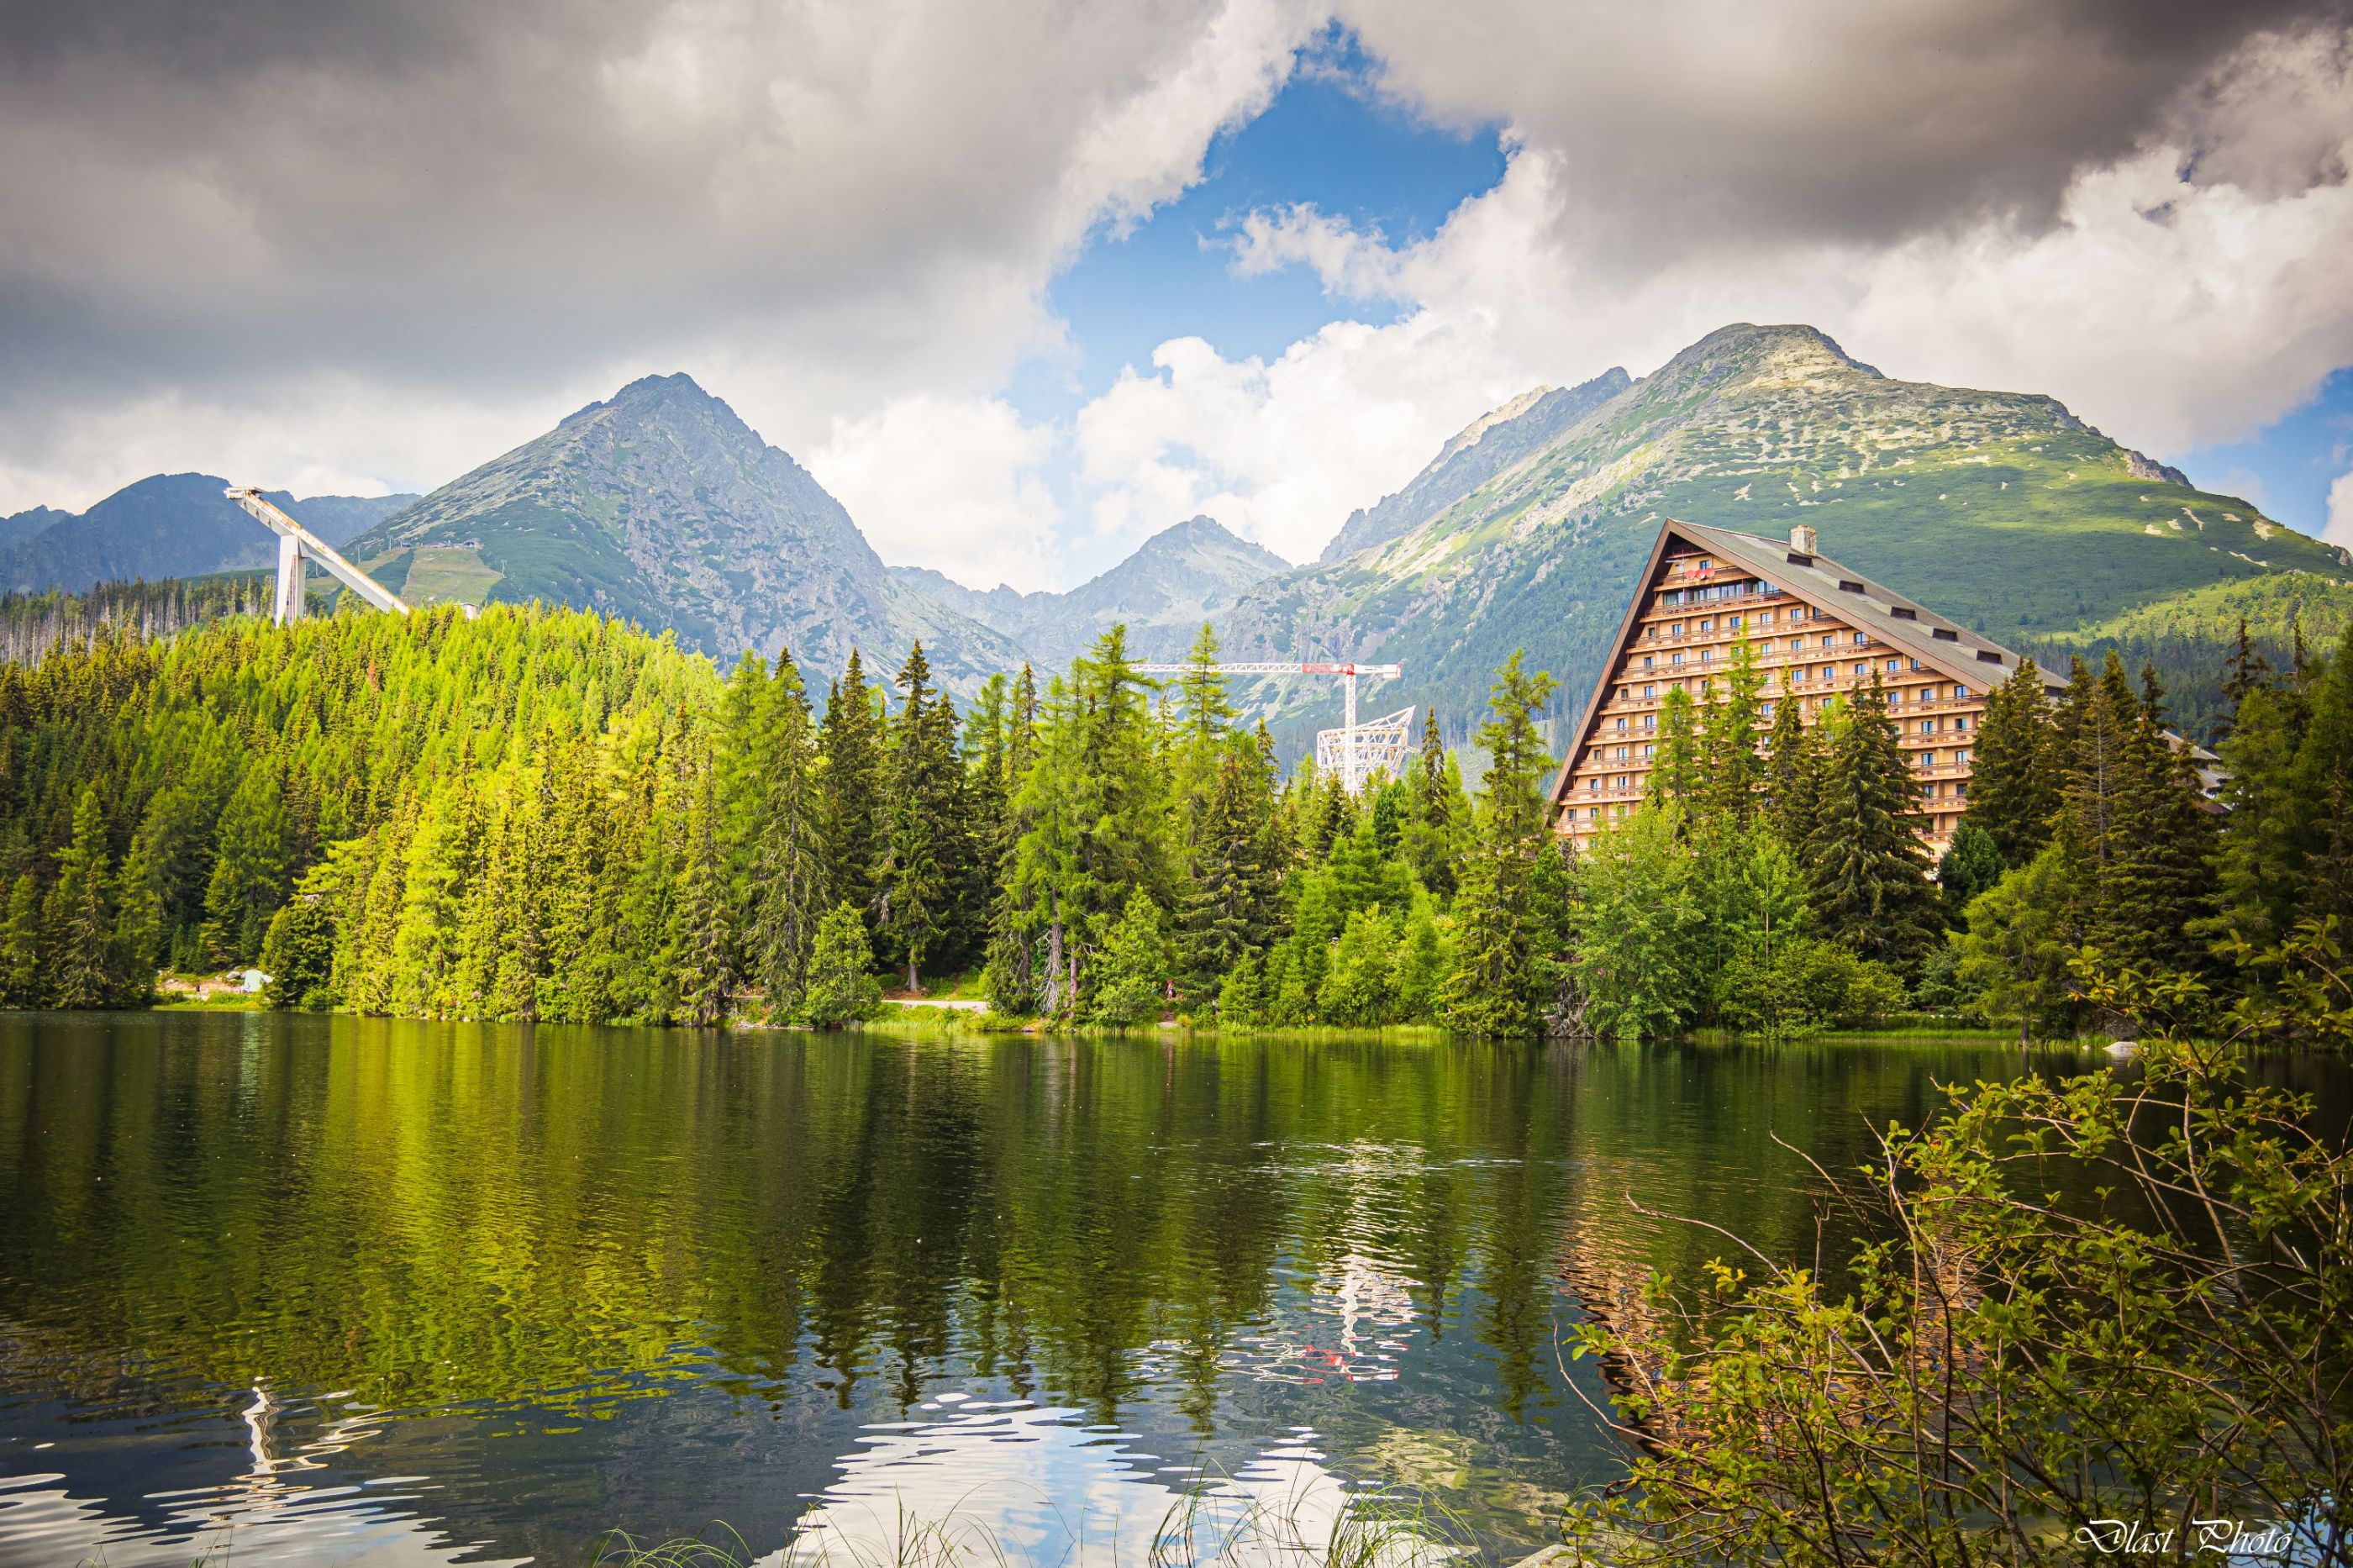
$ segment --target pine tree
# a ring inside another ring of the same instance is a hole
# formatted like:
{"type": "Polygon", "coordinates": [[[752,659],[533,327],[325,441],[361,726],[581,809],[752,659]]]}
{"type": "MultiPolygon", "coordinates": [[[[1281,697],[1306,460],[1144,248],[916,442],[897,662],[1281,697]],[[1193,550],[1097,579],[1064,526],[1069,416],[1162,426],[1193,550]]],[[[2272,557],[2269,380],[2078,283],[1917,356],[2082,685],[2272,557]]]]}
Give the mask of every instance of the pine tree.
{"type": "Polygon", "coordinates": [[[872,974],[872,953],[860,912],[845,901],[828,912],[818,924],[800,1015],[805,1021],[821,1028],[838,1028],[875,1016],[882,1009],[881,987],[872,974]]]}
{"type": "Polygon", "coordinates": [[[1821,771],[1816,826],[1805,848],[1811,910],[1824,934],[1866,958],[1905,971],[1916,963],[1941,930],[1940,910],[1913,819],[1917,795],[1894,726],[1888,717],[1883,689],[1875,678],[1872,687],[1842,713],[1821,771]]]}
{"type": "Polygon", "coordinates": [[[47,897],[43,948],[48,961],[48,997],[53,1005],[67,1009],[98,1008],[116,1005],[121,989],[116,973],[111,905],[111,870],[107,847],[104,814],[94,785],[85,785],[74,808],[72,841],[58,856],[58,872],[47,897]]]}
{"type": "Polygon", "coordinates": [[[2229,738],[2235,727],[2235,715],[2253,691],[2268,686],[2272,671],[2267,659],[2256,650],[2251,638],[2247,616],[2243,612],[2239,616],[2235,642],[2221,686],[2222,694],[2232,706],[2232,713],[2225,716],[2216,731],[2217,742],[2229,738]]]}
{"type": "Polygon", "coordinates": [[[1989,691],[1973,749],[1967,821],[1989,835],[2003,866],[2023,867],[2049,840],[2060,802],[2061,740],[2039,669],[2031,658],[2023,659],[2010,679],[1989,691]]]}
{"type": "Polygon", "coordinates": [[[2111,868],[2110,937],[2121,957],[2138,965],[2177,973],[2206,969],[2205,945],[2196,934],[2214,910],[2210,893],[2213,835],[2189,752],[2170,744],[2163,725],[2162,693],[2153,667],[2145,671],[2143,695],[2129,729],[2126,776],[2119,804],[2118,852],[2111,868]]]}
{"type": "Polygon", "coordinates": [[[1426,715],[1420,752],[1409,768],[1411,776],[1410,808],[1402,829],[1401,851],[1419,883],[1440,900],[1451,897],[1455,885],[1460,827],[1470,816],[1459,773],[1444,743],[1434,706],[1426,715]]]}
{"type": "Polygon", "coordinates": [[[215,866],[205,896],[205,943],[211,963],[223,966],[249,963],[257,953],[269,920],[285,896],[289,867],[283,801],[275,769],[265,762],[249,766],[219,820],[215,866]]]}
{"type": "Polygon", "coordinates": [[[1990,834],[1977,824],[1973,816],[1966,816],[1957,827],[1938,865],[1937,879],[1945,924],[1952,931],[1967,931],[1967,907],[2000,879],[2005,865],[1990,834]]]}
{"type": "Polygon", "coordinates": [[[688,824],[686,856],[680,876],[666,959],[675,999],[676,1022],[695,1026],[714,1026],[725,1021],[733,992],[734,971],[725,863],[717,835],[719,811],[714,782],[706,766],[688,824]]]}
{"type": "Polygon", "coordinates": [[[1815,823],[1815,785],[1818,778],[1814,760],[1816,732],[1803,725],[1801,698],[1785,695],[1776,705],[1767,746],[1765,782],[1768,815],[1783,844],[1800,847],[1810,838],[1815,823]]]}
{"type": "Polygon", "coordinates": [[[1167,981],[1167,955],[1162,912],[1147,893],[1139,888],[1131,894],[1122,915],[1103,942],[1089,1011],[1095,1021],[1124,1028],[1157,1021],[1162,1015],[1167,981]]]}
{"type": "Polygon", "coordinates": [[[1766,784],[1766,764],[1757,749],[1756,730],[1761,716],[1763,681],[1754,648],[1744,634],[1733,647],[1722,699],[1710,702],[1702,742],[1702,774],[1697,789],[1704,810],[1718,821],[1745,828],[1757,808],[1758,796],[1766,784]]]}
{"type": "Polygon", "coordinates": [[[1544,963],[1554,956],[1530,939],[1541,923],[1535,907],[1537,858],[1551,850],[1541,781],[1550,763],[1534,722],[1555,686],[1548,673],[1526,674],[1519,651],[1501,669],[1490,694],[1493,716],[1478,733],[1493,759],[1482,785],[1474,830],[1478,841],[1462,869],[1452,970],[1444,991],[1444,1016],[1451,1026],[1474,1034],[1511,1036],[1533,1033],[1541,1022],[1546,1000],[1538,992],[1544,963]]]}
{"type": "Polygon", "coordinates": [[[1646,799],[1652,805],[1672,803],[1689,809],[1699,808],[1702,775],[1701,748],[1694,706],[1690,694],[1679,684],[1669,688],[1662,707],[1659,747],[1646,783],[1646,799]]]}
{"type": "Polygon", "coordinates": [[[2309,807],[2296,775],[2301,736],[2292,704],[2277,689],[2258,685],[2242,696],[2233,714],[2231,736],[2219,748],[2226,771],[2221,799],[2224,810],[2214,864],[2217,914],[2200,931],[2223,942],[2233,935],[2258,949],[2275,948],[2302,917],[2306,900],[2305,850],[2309,807]]]}
{"type": "Polygon", "coordinates": [[[872,923],[881,899],[876,876],[884,847],[887,800],[881,720],[876,711],[878,695],[866,684],[859,651],[853,647],[840,680],[831,689],[819,736],[824,765],[823,797],[828,835],[828,862],[836,896],[860,910],[872,923]]]}
{"type": "Polygon", "coordinates": [[[956,754],[954,711],[930,684],[928,664],[918,642],[896,679],[904,696],[890,745],[891,802],[884,857],[880,869],[881,928],[893,952],[905,963],[910,991],[919,990],[921,963],[951,936],[961,914],[956,902],[969,853],[961,764],[956,754]]]}
{"type": "Polygon", "coordinates": [[[830,880],[827,857],[825,805],[819,795],[820,767],[813,725],[799,672],[781,650],[760,702],[761,751],[756,776],[756,805],[750,816],[752,883],[744,945],[747,971],[765,994],[770,1017],[787,1018],[798,1010],[819,921],[827,906],[830,880]]]}
{"type": "Polygon", "coordinates": [[[0,1005],[19,1008],[38,1006],[47,999],[43,984],[41,904],[38,886],[29,870],[17,876],[11,887],[6,907],[5,926],[0,926],[0,1005]]]}
{"type": "Polygon", "coordinates": [[[2303,845],[2305,870],[2299,902],[2302,919],[2337,921],[2339,932],[2353,931],[2353,626],[2349,626],[2333,654],[2306,676],[2307,712],[2294,769],[2294,786],[2305,805],[2307,826],[2303,845]]]}

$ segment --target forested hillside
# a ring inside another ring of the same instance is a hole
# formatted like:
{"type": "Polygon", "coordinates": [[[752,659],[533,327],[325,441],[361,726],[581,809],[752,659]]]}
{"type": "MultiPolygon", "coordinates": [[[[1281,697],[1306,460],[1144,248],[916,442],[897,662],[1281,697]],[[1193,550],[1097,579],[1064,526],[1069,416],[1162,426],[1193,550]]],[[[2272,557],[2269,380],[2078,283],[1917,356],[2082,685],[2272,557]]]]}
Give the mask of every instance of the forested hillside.
{"type": "MultiPolygon", "coordinates": [[[[1474,806],[1432,720],[1406,773],[1356,799],[1308,771],[1283,777],[1263,729],[1238,721],[1205,627],[1185,676],[1164,684],[1142,677],[1116,626],[1063,676],[993,678],[965,714],[937,689],[920,647],[884,683],[854,657],[818,705],[792,662],[746,656],[730,673],[617,622],[575,612],[494,607],[472,622],[448,609],[403,618],[351,612],[280,629],[226,620],[161,644],[112,636],[0,672],[0,1002],[96,1006],[142,1000],[159,965],[199,970],[259,961],[279,1003],[412,1016],[716,1023],[733,1016],[831,1023],[871,1013],[881,970],[913,985],[944,970],[981,967],[998,1011],[1126,1027],[1176,1012],[1240,1026],[1436,1022],[1511,1036],[1592,1017],[1622,1033],[1660,1027],[1662,1016],[1609,1003],[1623,977],[1571,955],[1577,909],[1608,903],[1609,865],[1572,866],[1549,831],[1543,788],[1553,764],[1535,726],[1552,681],[1508,658],[1475,733],[1491,760],[1474,806]]],[[[1770,931],[1815,942],[1810,1024],[1896,1002],[1936,931],[1932,919],[1887,942],[1890,891],[1922,910],[1935,900],[1905,821],[1911,789],[1883,709],[1867,703],[1801,763],[1821,800],[1777,861],[1770,931]]],[[[1763,772],[1720,758],[1710,773],[1739,782],[1738,820],[1759,823],[1763,772]]],[[[1710,988],[1737,953],[1725,945],[1695,972],[1710,988]]],[[[1736,1004],[1710,990],[1705,1016],[1736,1004]]]]}

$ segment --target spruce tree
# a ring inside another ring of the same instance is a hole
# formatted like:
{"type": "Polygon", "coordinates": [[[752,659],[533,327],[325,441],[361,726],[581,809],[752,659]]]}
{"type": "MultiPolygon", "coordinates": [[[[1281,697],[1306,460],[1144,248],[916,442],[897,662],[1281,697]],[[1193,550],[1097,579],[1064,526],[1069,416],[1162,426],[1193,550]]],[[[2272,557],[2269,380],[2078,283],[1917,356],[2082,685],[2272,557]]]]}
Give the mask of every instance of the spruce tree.
{"type": "Polygon", "coordinates": [[[1551,849],[1542,782],[1550,762],[1534,721],[1555,687],[1550,674],[1525,672],[1522,652],[1514,651],[1491,689],[1492,719],[1480,729],[1479,739],[1492,753],[1472,828],[1477,841],[1465,861],[1456,908],[1457,927],[1452,965],[1443,994],[1444,1017],[1451,1026],[1473,1034],[1505,1036],[1529,1035],[1540,1026],[1546,999],[1537,992],[1551,957],[1533,936],[1548,926],[1552,912],[1536,910],[1537,860],[1551,849]]]}
{"type": "Polygon", "coordinates": [[[1956,828],[1936,871],[1945,926],[1955,931],[1967,931],[1967,906],[2000,879],[2004,867],[2000,853],[1990,834],[1977,824],[1973,816],[1967,816],[1956,828]]]}
{"type": "Polygon", "coordinates": [[[881,985],[871,973],[872,956],[863,920],[859,910],[846,902],[838,904],[820,920],[814,943],[807,987],[800,1007],[800,1016],[807,1022],[821,1028],[838,1028],[875,1016],[883,1008],[881,985]]]}
{"type": "Polygon", "coordinates": [[[2276,947],[2304,915],[2306,889],[2305,852],[2309,807],[2297,774],[2297,757],[2302,741],[2293,704],[2276,689],[2257,684],[2241,699],[2232,717],[2232,734],[2219,748],[2226,771],[2220,802],[2224,807],[2213,866],[2217,911],[2200,931],[2223,944],[2233,936],[2260,950],[2276,947]]]}
{"type": "Polygon", "coordinates": [[[1767,742],[1765,783],[1768,816],[1783,844],[1801,847],[1810,837],[1814,824],[1814,768],[1812,756],[1814,733],[1803,724],[1801,698],[1786,694],[1777,702],[1767,742]]]}
{"type": "Polygon", "coordinates": [[[2161,690],[2153,668],[2145,670],[2143,697],[2133,717],[2127,742],[2126,773],[2118,806],[2118,851],[2111,867],[2110,937],[2121,957],[2147,968],[2179,974],[2207,968],[2205,944],[2197,934],[2212,914],[2211,862],[2214,837],[2189,748],[2170,745],[2164,728],[2161,690]]]}
{"type": "Polygon", "coordinates": [[[694,1026],[715,1026],[726,1019],[733,988],[734,970],[725,859],[716,834],[720,814],[714,780],[706,763],[687,825],[685,856],[680,874],[665,959],[676,1022],[694,1026]]]}
{"type": "Polygon", "coordinates": [[[2239,615],[2234,646],[2229,659],[2221,687],[2222,695],[2232,704],[2232,712],[2224,717],[2216,731],[2217,742],[2227,740],[2235,729],[2235,715],[2253,691],[2268,686],[2272,671],[2267,659],[2253,647],[2246,614],[2239,615]]]}
{"type": "Polygon", "coordinates": [[[1758,795],[1766,784],[1766,764],[1757,749],[1757,727],[1761,714],[1763,682],[1753,647],[1744,634],[1733,647],[1723,695],[1708,706],[1702,745],[1702,775],[1696,790],[1704,808],[1714,819],[1745,828],[1757,808],[1758,795]]]}
{"type": "Polygon", "coordinates": [[[58,856],[58,872],[47,897],[43,947],[47,959],[49,1003],[64,1009],[99,1008],[116,1005],[121,988],[116,970],[111,900],[112,881],[103,811],[94,785],[85,785],[75,805],[71,842],[58,856]]]}
{"type": "Polygon", "coordinates": [[[881,721],[876,711],[880,695],[866,684],[860,651],[853,647],[840,679],[831,688],[820,733],[828,865],[835,895],[861,911],[871,932],[880,905],[876,873],[883,853],[887,803],[881,721]]]}
{"type": "Polygon", "coordinates": [[[1989,836],[2004,866],[2023,867],[2048,842],[2060,801],[2061,744],[2040,669],[2030,658],[2022,660],[2011,679],[1990,690],[1974,742],[1967,820],[1989,836]]]}
{"type": "Polygon", "coordinates": [[[812,954],[817,925],[828,903],[830,882],[816,731],[798,670],[786,653],[780,652],[762,697],[756,806],[751,815],[753,881],[744,944],[746,971],[765,993],[769,1016],[781,1019],[797,1013],[812,954]]]}
{"type": "Polygon", "coordinates": [[[1409,766],[1411,807],[1402,831],[1402,851],[1417,879],[1436,897],[1448,900],[1454,892],[1460,827],[1468,816],[1467,803],[1462,795],[1460,777],[1444,745],[1434,706],[1426,714],[1420,752],[1409,766]]]}
{"type": "Polygon", "coordinates": [[[220,817],[214,867],[204,899],[205,942],[210,962],[224,967],[250,962],[256,955],[268,921],[285,895],[289,868],[283,803],[275,768],[265,761],[249,766],[220,817]]]}
{"type": "Polygon", "coordinates": [[[917,642],[895,679],[902,693],[901,710],[891,735],[888,835],[879,872],[880,927],[892,952],[906,965],[908,989],[919,991],[921,964],[951,933],[958,912],[955,903],[965,852],[961,765],[955,753],[954,718],[944,700],[930,685],[928,664],[917,642]]]}
{"type": "Polygon", "coordinates": [[[2340,934],[2353,931],[2353,626],[2348,626],[2333,654],[2306,676],[2307,712],[2294,769],[2294,787],[2303,802],[2307,824],[2303,847],[2304,875],[2298,900],[2303,920],[2336,920],[2340,934]]]}
{"type": "Polygon", "coordinates": [[[1940,910],[1915,826],[1916,790],[1876,678],[1871,688],[1843,712],[1820,772],[1817,820],[1805,849],[1811,911],[1824,934],[1864,957],[1906,971],[1919,961],[1941,929],[1940,910]]]}
{"type": "Polygon", "coordinates": [[[46,991],[43,984],[41,902],[38,886],[31,871],[19,874],[12,884],[6,906],[5,925],[0,925],[0,1005],[19,1008],[37,1007],[46,1001],[46,991]]]}
{"type": "Polygon", "coordinates": [[[1698,809],[1702,775],[1701,746],[1696,711],[1690,694],[1679,684],[1669,689],[1662,707],[1658,749],[1646,782],[1646,799],[1652,805],[1672,803],[1689,809],[1698,809]]]}

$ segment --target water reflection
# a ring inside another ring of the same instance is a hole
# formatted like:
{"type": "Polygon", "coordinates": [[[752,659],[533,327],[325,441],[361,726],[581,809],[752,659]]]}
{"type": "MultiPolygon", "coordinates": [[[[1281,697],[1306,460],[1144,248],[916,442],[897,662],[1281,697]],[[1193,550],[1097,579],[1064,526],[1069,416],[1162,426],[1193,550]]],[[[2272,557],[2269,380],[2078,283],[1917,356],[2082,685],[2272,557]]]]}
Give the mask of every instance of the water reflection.
{"type": "Polygon", "coordinates": [[[1774,1131],[1834,1164],[1862,1158],[1868,1120],[1920,1119],[1933,1078],[2015,1071],[2015,1053],[1968,1050],[1547,1050],[1371,1043],[905,1042],[168,1015],[0,1020],[0,1561],[176,1561],[234,1519],[237,1557],[332,1549],[338,1562],[576,1561],[605,1529],[656,1539],[723,1521],[757,1552],[777,1551],[802,1521],[862,1543],[908,1505],[986,1521],[1044,1562],[1127,1560],[1205,1473],[1237,1508],[1291,1495],[1310,1521],[1352,1490],[1398,1489],[1461,1513],[1499,1551],[1540,1544],[1567,1491],[1613,1475],[1616,1459],[1556,1363],[1567,1268],[1627,1278],[1704,1257],[1704,1238],[1636,1223],[1623,1197],[1706,1216],[1791,1252],[1813,1247],[1812,1215],[1774,1131]]]}

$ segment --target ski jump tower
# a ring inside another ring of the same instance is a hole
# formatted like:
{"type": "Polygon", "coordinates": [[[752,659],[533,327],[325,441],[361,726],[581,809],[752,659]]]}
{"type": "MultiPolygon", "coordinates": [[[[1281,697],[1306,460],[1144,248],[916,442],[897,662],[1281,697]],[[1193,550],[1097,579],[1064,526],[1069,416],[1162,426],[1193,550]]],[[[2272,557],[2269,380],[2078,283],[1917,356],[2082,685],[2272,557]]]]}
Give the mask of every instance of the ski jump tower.
{"type": "MultiPolygon", "coordinates": [[[[1315,760],[1319,775],[1339,775],[1350,795],[1361,794],[1364,785],[1377,772],[1400,778],[1410,735],[1414,707],[1360,724],[1357,719],[1357,678],[1397,679],[1403,673],[1400,664],[1383,664],[1248,661],[1213,664],[1209,668],[1219,675],[1325,675],[1344,678],[1344,725],[1318,731],[1315,760]]],[[[1186,674],[1199,667],[1183,663],[1148,663],[1134,667],[1145,674],[1186,674]]]]}
{"type": "Polygon", "coordinates": [[[279,539],[273,624],[282,626],[305,616],[308,563],[314,561],[374,609],[406,616],[410,606],[364,574],[290,515],[262,497],[253,487],[231,486],[224,494],[259,521],[279,539]]]}

